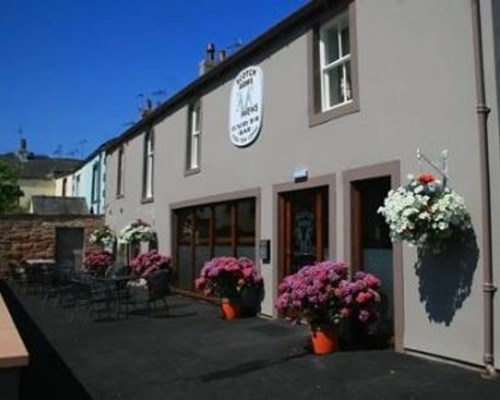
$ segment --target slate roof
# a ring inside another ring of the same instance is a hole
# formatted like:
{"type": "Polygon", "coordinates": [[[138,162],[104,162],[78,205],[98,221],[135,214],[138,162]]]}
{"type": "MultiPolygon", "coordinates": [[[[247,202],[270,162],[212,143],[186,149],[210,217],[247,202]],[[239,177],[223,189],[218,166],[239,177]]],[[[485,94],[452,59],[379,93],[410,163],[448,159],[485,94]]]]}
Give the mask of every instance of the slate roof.
{"type": "Polygon", "coordinates": [[[31,200],[31,213],[41,215],[84,215],[89,213],[85,199],[82,197],[67,197],[34,195],[31,200]]]}
{"type": "Polygon", "coordinates": [[[47,156],[37,155],[29,155],[26,161],[21,161],[15,153],[9,153],[0,155],[0,160],[19,168],[20,172],[20,179],[51,179],[58,176],[64,175],[72,171],[81,164],[81,160],[65,158],[52,158],[47,156]]]}

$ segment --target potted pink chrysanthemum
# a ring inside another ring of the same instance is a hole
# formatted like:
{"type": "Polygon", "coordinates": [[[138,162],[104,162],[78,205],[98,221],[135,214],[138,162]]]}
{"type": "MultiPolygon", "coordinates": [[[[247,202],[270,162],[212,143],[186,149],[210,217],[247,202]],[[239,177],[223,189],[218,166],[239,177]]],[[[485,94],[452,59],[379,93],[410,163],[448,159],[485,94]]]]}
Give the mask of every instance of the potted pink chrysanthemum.
{"type": "Polygon", "coordinates": [[[207,296],[211,296],[220,297],[223,314],[226,319],[233,319],[239,316],[241,295],[244,288],[253,287],[260,287],[262,284],[262,279],[253,262],[247,258],[221,257],[216,257],[206,263],[201,270],[200,275],[195,281],[196,288],[201,291],[207,296]]]}
{"type": "Polygon", "coordinates": [[[278,311],[294,323],[305,320],[310,326],[313,349],[316,354],[325,354],[336,350],[338,333],[341,323],[348,318],[356,318],[365,323],[373,321],[377,316],[375,304],[381,299],[377,291],[381,282],[371,274],[360,272],[349,278],[347,265],[341,261],[325,261],[312,265],[303,266],[296,274],[285,277],[278,287],[279,294],[276,304],[278,311]]]}

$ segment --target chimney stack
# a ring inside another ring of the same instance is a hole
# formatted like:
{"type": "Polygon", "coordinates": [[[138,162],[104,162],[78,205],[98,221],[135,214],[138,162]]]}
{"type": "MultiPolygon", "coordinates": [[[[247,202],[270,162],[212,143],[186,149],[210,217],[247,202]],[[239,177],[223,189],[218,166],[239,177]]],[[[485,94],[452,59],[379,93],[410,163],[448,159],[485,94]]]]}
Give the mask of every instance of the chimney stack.
{"type": "Polygon", "coordinates": [[[28,156],[27,141],[25,138],[21,138],[20,141],[20,146],[18,150],[18,154],[17,154],[19,159],[24,162],[28,160],[28,156]]]}
{"type": "Polygon", "coordinates": [[[215,49],[215,45],[212,43],[208,43],[206,51],[206,57],[200,62],[199,69],[199,76],[203,75],[216,65],[215,54],[216,50],[215,49]]]}
{"type": "Polygon", "coordinates": [[[218,55],[218,63],[220,63],[224,61],[226,59],[227,55],[225,50],[219,50],[218,55]]]}

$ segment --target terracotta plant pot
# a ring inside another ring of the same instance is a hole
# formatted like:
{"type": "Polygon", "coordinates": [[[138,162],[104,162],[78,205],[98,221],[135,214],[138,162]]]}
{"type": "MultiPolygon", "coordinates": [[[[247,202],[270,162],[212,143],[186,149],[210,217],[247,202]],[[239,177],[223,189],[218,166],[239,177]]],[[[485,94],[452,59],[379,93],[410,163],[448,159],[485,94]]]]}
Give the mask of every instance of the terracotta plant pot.
{"type": "Polygon", "coordinates": [[[319,355],[326,354],[334,352],[338,349],[338,337],[337,333],[333,328],[329,327],[316,327],[311,329],[311,334],[312,348],[314,353],[319,355]]]}
{"type": "Polygon", "coordinates": [[[240,315],[240,304],[239,300],[225,298],[221,298],[221,306],[223,317],[224,319],[228,320],[232,320],[238,318],[240,315]]]}

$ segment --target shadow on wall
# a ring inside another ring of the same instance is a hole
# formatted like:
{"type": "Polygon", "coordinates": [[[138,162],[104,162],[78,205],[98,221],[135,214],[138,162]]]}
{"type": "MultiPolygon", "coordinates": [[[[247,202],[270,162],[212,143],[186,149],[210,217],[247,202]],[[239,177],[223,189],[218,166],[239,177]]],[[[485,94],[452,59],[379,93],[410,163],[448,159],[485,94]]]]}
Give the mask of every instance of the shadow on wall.
{"type": "Polygon", "coordinates": [[[453,319],[457,310],[461,308],[464,302],[470,296],[474,272],[477,266],[479,255],[475,232],[471,228],[460,239],[451,238],[443,251],[438,254],[426,254],[419,250],[418,261],[415,266],[417,275],[419,279],[419,287],[420,301],[425,304],[425,308],[430,321],[444,324],[448,327],[453,319]]]}

